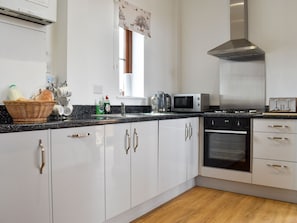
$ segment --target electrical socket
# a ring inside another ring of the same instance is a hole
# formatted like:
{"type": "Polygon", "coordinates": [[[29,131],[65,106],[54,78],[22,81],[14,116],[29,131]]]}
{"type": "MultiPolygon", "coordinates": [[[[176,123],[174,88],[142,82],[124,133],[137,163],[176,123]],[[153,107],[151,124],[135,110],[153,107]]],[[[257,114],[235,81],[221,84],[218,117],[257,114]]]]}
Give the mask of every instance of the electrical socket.
{"type": "Polygon", "coordinates": [[[103,86],[101,85],[94,85],[93,88],[93,93],[96,94],[102,94],[103,92],[103,86]]]}

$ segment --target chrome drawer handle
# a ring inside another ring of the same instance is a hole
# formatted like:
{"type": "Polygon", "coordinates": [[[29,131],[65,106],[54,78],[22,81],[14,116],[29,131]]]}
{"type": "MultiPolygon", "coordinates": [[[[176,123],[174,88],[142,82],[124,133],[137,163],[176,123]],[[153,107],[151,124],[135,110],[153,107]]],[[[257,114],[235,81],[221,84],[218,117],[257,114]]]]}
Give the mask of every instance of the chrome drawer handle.
{"type": "Polygon", "coordinates": [[[73,134],[68,136],[68,137],[73,138],[82,138],[87,137],[91,135],[91,133],[87,133],[85,134],[73,134]]]}
{"type": "Polygon", "coordinates": [[[289,128],[289,126],[285,125],[268,125],[268,127],[273,128],[289,128]]]}
{"type": "Polygon", "coordinates": [[[289,167],[285,165],[271,164],[265,164],[269,167],[276,168],[283,168],[287,169],[289,167]]]}
{"type": "Polygon", "coordinates": [[[267,139],[272,140],[280,140],[285,141],[290,140],[288,138],[284,137],[267,137],[267,139]]]}

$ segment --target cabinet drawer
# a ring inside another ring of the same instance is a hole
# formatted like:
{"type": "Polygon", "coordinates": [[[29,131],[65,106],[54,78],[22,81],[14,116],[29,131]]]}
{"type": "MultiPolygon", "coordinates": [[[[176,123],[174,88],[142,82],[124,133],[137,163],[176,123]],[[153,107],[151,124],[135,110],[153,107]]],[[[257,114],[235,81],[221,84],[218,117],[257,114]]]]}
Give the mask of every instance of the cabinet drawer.
{"type": "Polygon", "coordinates": [[[296,190],[297,170],[297,165],[296,163],[276,161],[261,159],[253,159],[253,166],[252,183],[255,184],[274,187],[287,189],[296,190]]]}
{"type": "Polygon", "coordinates": [[[266,132],[285,133],[297,133],[297,120],[293,120],[275,119],[254,119],[253,124],[253,131],[266,132]]]}
{"type": "Polygon", "coordinates": [[[260,158],[278,160],[293,161],[297,161],[297,134],[272,133],[255,132],[253,135],[253,157],[256,158],[260,158]]]}

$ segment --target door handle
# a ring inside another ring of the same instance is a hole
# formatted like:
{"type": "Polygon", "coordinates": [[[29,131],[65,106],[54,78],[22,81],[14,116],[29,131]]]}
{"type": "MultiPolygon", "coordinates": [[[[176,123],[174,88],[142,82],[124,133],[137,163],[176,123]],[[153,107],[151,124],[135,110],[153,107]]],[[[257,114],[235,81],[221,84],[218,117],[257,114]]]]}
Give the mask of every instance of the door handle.
{"type": "Polygon", "coordinates": [[[136,129],[134,128],[133,138],[133,142],[134,152],[136,152],[136,150],[138,147],[138,135],[136,129]]]}
{"type": "Polygon", "coordinates": [[[41,165],[39,169],[41,175],[42,173],[43,175],[43,170],[45,166],[45,148],[42,143],[42,141],[40,138],[39,143],[39,148],[41,152],[41,165]]]}
{"type": "Polygon", "coordinates": [[[193,133],[193,129],[191,123],[189,123],[189,141],[191,138],[193,133]]]}
{"type": "Polygon", "coordinates": [[[185,124],[185,141],[187,141],[189,134],[188,130],[188,126],[189,125],[185,124]]]}
{"type": "Polygon", "coordinates": [[[125,149],[127,155],[131,146],[131,138],[129,134],[129,132],[126,128],[126,138],[125,142],[126,148],[125,149]]]}

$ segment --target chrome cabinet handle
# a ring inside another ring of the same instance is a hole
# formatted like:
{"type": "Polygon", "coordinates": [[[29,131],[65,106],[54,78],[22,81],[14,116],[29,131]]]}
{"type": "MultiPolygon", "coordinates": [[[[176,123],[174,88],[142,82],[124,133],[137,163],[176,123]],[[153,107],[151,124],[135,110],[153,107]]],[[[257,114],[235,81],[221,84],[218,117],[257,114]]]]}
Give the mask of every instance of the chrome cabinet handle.
{"type": "Polygon", "coordinates": [[[189,134],[188,130],[188,126],[189,125],[185,124],[185,141],[187,141],[189,135],[187,134],[189,134]]]}
{"type": "Polygon", "coordinates": [[[39,143],[39,148],[41,152],[41,165],[39,169],[41,175],[42,173],[43,175],[43,170],[45,166],[45,149],[42,143],[42,141],[40,138],[39,143]]]}
{"type": "Polygon", "coordinates": [[[280,140],[285,141],[290,140],[288,138],[284,137],[267,137],[267,139],[272,140],[280,140]]]}
{"type": "Polygon", "coordinates": [[[284,125],[268,125],[268,127],[273,128],[287,128],[290,126],[284,125]]]}
{"type": "Polygon", "coordinates": [[[134,128],[133,138],[133,142],[134,152],[136,152],[136,150],[138,147],[138,135],[136,129],[134,128]]]}
{"type": "Polygon", "coordinates": [[[273,164],[265,164],[269,167],[276,168],[287,168],[289,167],[285,165],[273,164]]]}
{"type": "Polygon", "coordinates": [[[126,148],[125,150],[126,152],[127,155],[131,146],[131,138],[129,134],[129,132],[126,128],[126,141],[125,139],[126,148]]]}
{"type": "Polygon", "coordinates": [[[85,134],[73,134],[68,136],[68,137],[73,138],[82,138],[87,137],[91,135],[91,133],[87,133],[85,134]]]}
{"type": "Polygon", "coordinates": [[[189,123],[189,139],[191,139],[193,133],[193,129],[191,123],[189,123]]]}

